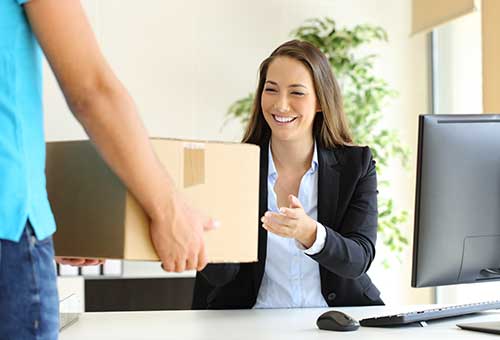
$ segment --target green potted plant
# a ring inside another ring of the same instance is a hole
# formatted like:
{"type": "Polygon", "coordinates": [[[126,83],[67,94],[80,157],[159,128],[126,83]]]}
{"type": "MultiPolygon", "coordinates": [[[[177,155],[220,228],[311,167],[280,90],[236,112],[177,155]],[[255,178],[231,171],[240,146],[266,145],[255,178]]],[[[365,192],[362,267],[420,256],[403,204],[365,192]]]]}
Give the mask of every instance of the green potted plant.
{"type": "MultiPolygon", "coordinates": [[[[389,100],[398,94],[383,80],[373,74],[373,62],[377,55],[357,55],[357,48],[374,41],[388,41],[387,34],[383,28],[366,24],[358,25],[351,29],[343,28],[338,28],[334,20],[330,18],[311,19],[291,33],[293,38],[310,42],[319,48],[327,57],[334,73],[341,85],[345,111],[348,117],[354,138],[355,143],[370,146],[374,157],[377,162],[377,169],[381,194],[379,198],[379,233],[384,243],[398,259],[408,242],[407,238],[401,227],[408,221],[408,211],[395,211],[393,199],[384,196],[384,190],[391,185],[384,177],[385,170],[392,159],[398,159],[404,167],[408,167],[409,149],[401,143],[396,131],[387,129],[379,125],[383,116],[383,110],[389,100]]],[[[251,92],[249,95],[234,102],[229,108],[227,114],[228,119],[238,119],[244,126],[248,121],[254,96],[251,92]]],[[[387,257],[383,262],[387,267],[390,261],[387,257]]]]}

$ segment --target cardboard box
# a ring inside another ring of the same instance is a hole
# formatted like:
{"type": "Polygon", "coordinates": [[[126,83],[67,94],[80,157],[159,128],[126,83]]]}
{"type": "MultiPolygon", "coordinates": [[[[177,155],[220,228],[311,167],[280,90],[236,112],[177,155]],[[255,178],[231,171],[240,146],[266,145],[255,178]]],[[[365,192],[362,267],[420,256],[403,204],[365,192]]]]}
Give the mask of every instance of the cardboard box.
{"type": "MultiPolygon", "coordinates": [[[[158,260],[157,256],[150,239],[148,221],[143,210],[117,177],[103,161],[90,141],[47,142],[47,158],[46,169],[48,194],[58,227],[54,237],[56,255],[72,257],[92,257],[134,260],[158,260]]],[[[150,139],[159,158],[173,179],[178,189],[189,202],[204,213],[221,221],[221,228],[204,233],[209,262],[252,262],[257,260],[257,251],[259,220],[258,211],[259,179],[259,147],[247,144],[216,142],[201,142],[166,139],[150,139]]]]}

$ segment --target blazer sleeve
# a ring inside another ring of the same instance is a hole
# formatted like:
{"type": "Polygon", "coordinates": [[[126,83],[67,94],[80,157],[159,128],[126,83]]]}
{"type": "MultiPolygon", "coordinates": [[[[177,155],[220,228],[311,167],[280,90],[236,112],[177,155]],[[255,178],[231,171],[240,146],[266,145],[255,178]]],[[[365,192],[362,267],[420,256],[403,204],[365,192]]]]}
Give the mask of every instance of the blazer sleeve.
{"type": "Polygon", "coordinates": [[[326,241],[323,250],[311,257],[327,270],[345,278],[356,279],[367,271],[375,255],[375,245],[377,234],[378,219],[377,196],[377,181],[375,165],[369,147],[363,148],[361,174],[345,213],[336,231],[326,225],[326,241]]]}
{"type": "Polygon", "coordinates": [[[236,263],[225,263],[221,264],[208,264],[200,273],[205,279],[209,284],[215,287],[220,287],[224,286],[235,279],[240,269],[240,264],[236,263]]]}

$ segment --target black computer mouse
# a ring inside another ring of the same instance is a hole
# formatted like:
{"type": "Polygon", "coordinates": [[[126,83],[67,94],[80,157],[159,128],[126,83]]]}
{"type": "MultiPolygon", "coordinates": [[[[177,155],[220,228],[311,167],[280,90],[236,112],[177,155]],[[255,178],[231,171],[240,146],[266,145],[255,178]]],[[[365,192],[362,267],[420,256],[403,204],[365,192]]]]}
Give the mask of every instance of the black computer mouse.
{"type": "Polygon", "coordinates": [[[359,322],[354,319],[348,315],[340,311],[331,310],[326,312],[319,316],[317,320],[317,324],[318,328],[323,330],[340,331],[355,331],[360,327],[359,322]]]}

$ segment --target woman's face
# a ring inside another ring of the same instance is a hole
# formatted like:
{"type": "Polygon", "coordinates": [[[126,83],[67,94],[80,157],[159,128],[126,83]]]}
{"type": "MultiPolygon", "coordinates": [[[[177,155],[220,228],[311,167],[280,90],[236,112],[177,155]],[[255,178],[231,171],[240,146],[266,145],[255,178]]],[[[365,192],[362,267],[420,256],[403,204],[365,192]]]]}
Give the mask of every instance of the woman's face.
{"type": "Polygon", "coordinates": [[[284,141],[308,141],[312,136],[312,132],[313,124],[316,112],[320,110],[315,92],[312,76],[306,66],[299,61],[289,57],[284,56],[275,58],[269,65],[261,99],[261,105],[264,117],[271,129],[273,138],[284,141]]]}

